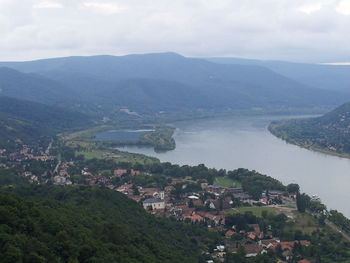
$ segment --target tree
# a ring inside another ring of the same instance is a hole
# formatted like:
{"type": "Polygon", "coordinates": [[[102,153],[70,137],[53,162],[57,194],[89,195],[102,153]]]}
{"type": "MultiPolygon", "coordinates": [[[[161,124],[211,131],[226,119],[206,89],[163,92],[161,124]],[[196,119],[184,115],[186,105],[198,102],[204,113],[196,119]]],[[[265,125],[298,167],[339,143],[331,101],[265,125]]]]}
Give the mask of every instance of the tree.
{"type": "Polygon", "coordinates": [[[298,184],[291,183],[293,184],[289,184],[288,183],[287,188],[288,193],[296,193],[296,194],[300,192],[300,188],[298,184]]]}
{"type": "Polygon", "coordinates": [[[309,208],[310,204],[310,197],[303,193],[304,194],[297,193],[296,200],[297,208],[299,212],[304,213],[307,208],[309,208]]]}

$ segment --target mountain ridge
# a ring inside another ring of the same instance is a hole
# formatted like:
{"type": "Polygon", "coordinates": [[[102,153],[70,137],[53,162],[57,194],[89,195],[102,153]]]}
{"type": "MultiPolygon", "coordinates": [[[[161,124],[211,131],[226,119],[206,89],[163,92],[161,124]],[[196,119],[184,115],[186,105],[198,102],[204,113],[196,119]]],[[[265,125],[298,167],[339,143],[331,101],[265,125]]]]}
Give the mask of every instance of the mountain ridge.
{"type": "Polygon", "coordinates": [[[195,112],[199,110],[216,111],[221,111],[229,109],[240,110],[249,110],[253,108],[260,108],[264,111],[280,111],[285,112],[297,108],[330,108],[345,102],[350,96],[343,93],[324,91],[306,86],[264,67],[253,65],[227,65],[210,62],[204,59],[194,58],[188,58],[175,53],[162,53],[120,56],[112,56],[106,55],[98,56],[57,58],[24,62],[1,62],[0,66],[5,66],[25,72],[38,75],[62,86],[56,90],[64,90],[64,95],[68,95],[70,99],[57,95],[57,103],[74,109],[76,104],[83,104],[83,107],[91,107],[90,112],[102,109],[102,116],[119,108],[126,107],[143,113],[156,114],[160,111],[165,112],[181,112],[183,108],[195,112]],[[157,105],[159,101],[166,100],[166,92],[173,94],[173,98],[162,105],[157,105]],[[128,96],[128,87],[132,90],[133,96],[128,96]]]}

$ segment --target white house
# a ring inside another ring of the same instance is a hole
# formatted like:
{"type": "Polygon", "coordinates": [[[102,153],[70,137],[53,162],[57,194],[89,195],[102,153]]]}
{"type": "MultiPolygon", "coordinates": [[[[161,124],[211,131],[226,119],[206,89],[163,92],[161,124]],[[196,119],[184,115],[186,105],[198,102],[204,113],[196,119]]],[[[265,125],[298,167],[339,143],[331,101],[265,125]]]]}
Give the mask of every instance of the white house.
{"type": "Polygon", "coordinates": [[[165,204],[164,200],[162,200],[158,198],[149,198],[143,201],[143,205],[144,209],[148,210],[149,209],[155,210],[158,209],[163,209],[165,208],[165,204]]]}

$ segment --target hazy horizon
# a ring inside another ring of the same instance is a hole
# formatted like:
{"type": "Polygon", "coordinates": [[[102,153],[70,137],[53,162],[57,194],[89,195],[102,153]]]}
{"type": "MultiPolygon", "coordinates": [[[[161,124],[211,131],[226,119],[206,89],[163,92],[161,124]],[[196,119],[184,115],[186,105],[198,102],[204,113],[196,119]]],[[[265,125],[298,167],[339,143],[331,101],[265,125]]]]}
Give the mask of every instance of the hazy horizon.
{"type": "Polygon", "coordinates": [[[263,59],[243,57],[225,56],[227,57],[209,56],[198,57],[192,56],[186,56],[180,53],[171,51],[158,51],[160,52],[140,53],[130,53],[118,55],[112,54],[104,54],[80,55],[58,56],[48,57],[36,58],[25,60],[18,59],[14,60],[0,60],[0,62],[27,62],[43,60],[50,59],[57,59],[71,57],[83,57],[106,56],[110,56],[119,57],[119,56],[138,55],[157,54],[174,53],[189,58],[207,59],[222,58],[227,58],[247,60],[267,61],[280,62],[300,63],[320,65],[337,66],[350,66],[350,62],[308,62],[287,60],[271,59],[263,59]]]}
{"type": "Polygon", "coordinates": [[[105,0],[101,1],[85,0],[70,1],[66,0],[0,0],[0,32],[2,36],[0,43],[0,61],[25,61],[44,58],[109,54],[119,55],[173,51],[188,57],[227,57],[312,63],[339,63],[350,62],[350,35],[347,30],[350,26],[350,2],[346,0],[298,0],[294,1],[280,0],[257,1],[227,0],[216,2],[207,0],[183,1],[156,0],[150,1],[121,0],[115,1],[105,0]]]}

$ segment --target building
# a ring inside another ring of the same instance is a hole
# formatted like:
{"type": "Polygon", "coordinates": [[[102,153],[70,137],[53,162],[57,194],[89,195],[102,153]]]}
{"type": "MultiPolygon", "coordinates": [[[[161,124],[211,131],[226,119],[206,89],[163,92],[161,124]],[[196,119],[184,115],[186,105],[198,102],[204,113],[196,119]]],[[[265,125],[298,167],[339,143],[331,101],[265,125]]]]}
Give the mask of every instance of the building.
{"type": "Polygon", "coordinates": [[[127,174],[127,170],[125,169],[116,169],[118,170],[114,170],[114,176],[119,177],[120,177],[125,174],[127,174]]]}
{"type": "Polygon", "coordinates": [[[150,210],[163,209],[165,208],[165,204],[164,200],[162,200],[158,198],[148,198],[143,201],[143,206],[145,210],[150,210]]]}

